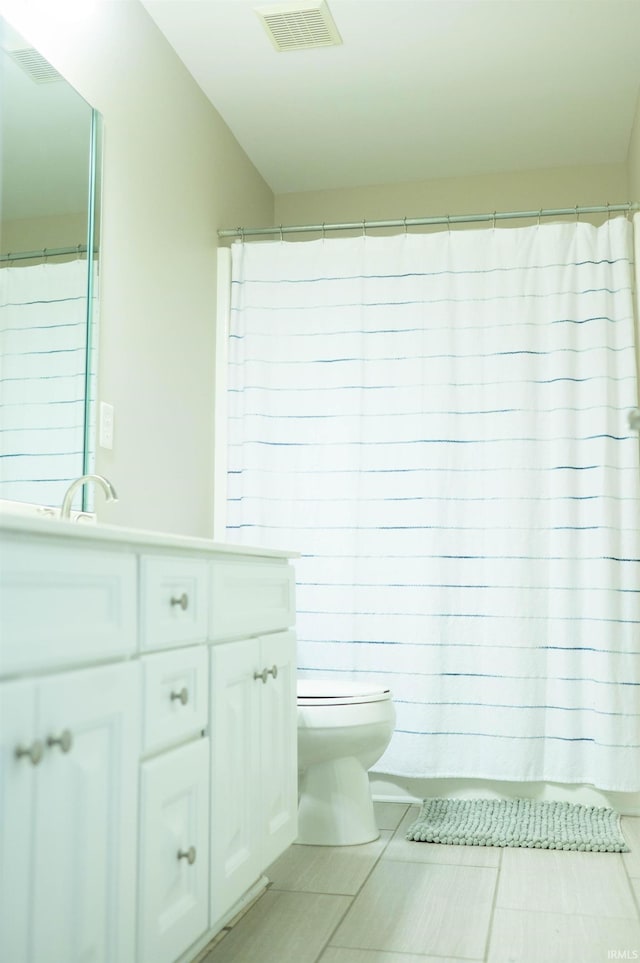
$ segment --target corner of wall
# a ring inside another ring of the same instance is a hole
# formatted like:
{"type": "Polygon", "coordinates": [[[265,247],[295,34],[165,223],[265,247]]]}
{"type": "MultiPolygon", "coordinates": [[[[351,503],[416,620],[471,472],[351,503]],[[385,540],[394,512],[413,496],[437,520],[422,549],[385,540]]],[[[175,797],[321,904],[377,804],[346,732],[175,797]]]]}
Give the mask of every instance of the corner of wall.
{"type": "Polygon", "coordinates": [[[640,202],[640,90],[639,88],[636,104],[636,108],[627,157],[627,170],[629,189],[629,199],[633,201],[640,202]]]}

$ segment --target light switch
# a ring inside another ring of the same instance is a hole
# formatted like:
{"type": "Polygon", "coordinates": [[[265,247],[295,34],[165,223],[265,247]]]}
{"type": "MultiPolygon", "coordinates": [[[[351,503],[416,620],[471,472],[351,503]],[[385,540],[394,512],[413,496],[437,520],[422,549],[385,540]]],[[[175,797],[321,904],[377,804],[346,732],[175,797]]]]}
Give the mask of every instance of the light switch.
{"type": "Polygon", "coordinates": [[[99,431],[99,446],[108,449],[113,449],[114,423],[114,410],[113,406],[105,402],[100,402],[100,408],[99,431]]]}

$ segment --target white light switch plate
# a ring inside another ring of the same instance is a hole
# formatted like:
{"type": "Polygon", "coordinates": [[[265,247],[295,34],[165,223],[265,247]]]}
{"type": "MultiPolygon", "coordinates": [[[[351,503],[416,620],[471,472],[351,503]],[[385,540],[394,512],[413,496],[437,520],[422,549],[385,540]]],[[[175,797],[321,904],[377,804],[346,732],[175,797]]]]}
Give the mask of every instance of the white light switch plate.
{"type": "Polygon", "coordinates": [[[105,402],[100,402],[99,433],[99,446],[108,450],[113,448],[114,424],[114,410],[113,406],[105,402]]]}

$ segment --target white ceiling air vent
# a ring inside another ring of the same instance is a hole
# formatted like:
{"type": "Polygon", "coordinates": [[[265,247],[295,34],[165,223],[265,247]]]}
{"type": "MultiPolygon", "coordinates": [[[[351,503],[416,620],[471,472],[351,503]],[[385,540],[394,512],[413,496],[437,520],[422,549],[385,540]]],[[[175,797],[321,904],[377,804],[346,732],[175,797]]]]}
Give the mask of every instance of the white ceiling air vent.
{"type": "Polygon", "coordinates": [[[262,21],[276,50],[281,51],[300,50],[341,44],[342,40],[330,13],[325,0],[299,0],[297,1],[253,8],[262,21]]]}
{"type": "Polygon", "coordinates": [[[36,50],[30,47],[5,50],[6,52],[33,81],[38,84],[50,83],[63,80],[63,78],[55,68],[36,50]]]}

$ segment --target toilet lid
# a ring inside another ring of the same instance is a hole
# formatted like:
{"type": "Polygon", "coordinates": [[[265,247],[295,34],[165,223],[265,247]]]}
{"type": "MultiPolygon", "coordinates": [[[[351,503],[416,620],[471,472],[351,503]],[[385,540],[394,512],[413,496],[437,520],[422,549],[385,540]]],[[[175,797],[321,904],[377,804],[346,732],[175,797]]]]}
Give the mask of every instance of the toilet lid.
{"type": "Polygon", "coordinates": [[[312,680],[299,679],[297,683],[297,705],[333,705],[383,701],[391,698],[390,690],[379,685],[326,679],[312,680]]]}

